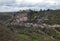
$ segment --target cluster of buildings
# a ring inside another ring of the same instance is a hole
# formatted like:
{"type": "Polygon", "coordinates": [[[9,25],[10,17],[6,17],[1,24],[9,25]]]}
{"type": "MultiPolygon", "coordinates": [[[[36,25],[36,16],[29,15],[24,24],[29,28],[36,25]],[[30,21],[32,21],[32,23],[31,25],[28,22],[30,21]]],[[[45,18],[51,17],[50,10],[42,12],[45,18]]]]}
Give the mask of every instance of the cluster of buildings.
{"type": "Polygon", "coordinates": [[[15,15],[15,18],[17,22],[21,22],[28,21],[28,17],[27,13],[22,14],[24,13],[20,14],[19,13],[16,17],[15,15]]]}
{"type": "MultiPolygon", "coordinates": [[[[45,17],[39,18],[38,19],[38,23],[30,23],[28,22],[29,18],[27,17],[29,17],[27,12],[30,12],[28,10],[26,13],[26,10],[24,13],[20,13],[14,16],[14,19],[12,23],[10,24],[15,25],[20,25],[21,26],[32,27],[30,26],[35,27],[43,27],[41,28],[48,27],[60,27],[60,25],[50,25],[46,24],[42,23],[44,24],[39,24],[39,22],[44,21],[42,20],[47,19],[47,15],[45,19],[45,17]]],[[[36,17],[36,16],[35,15],[35,17],[36,17]]]]}

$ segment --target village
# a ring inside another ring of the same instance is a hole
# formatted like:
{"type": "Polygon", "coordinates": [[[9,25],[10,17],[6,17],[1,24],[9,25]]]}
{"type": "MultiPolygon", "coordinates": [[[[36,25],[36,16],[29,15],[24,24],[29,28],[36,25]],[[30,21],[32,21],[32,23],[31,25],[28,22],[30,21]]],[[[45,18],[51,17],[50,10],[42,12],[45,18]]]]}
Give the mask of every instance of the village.
{"type": "Polygon", "coordinates": [[[40,27],[45,28],[43,27],[51,28],[52,26],[52,28],[56,27],[60,27],[60,25],[59,24],[55,24],[51,25],[50,24],[42,23],[43,20],[48,20],[47,17],[48,17],[46,13],[45,12],[46,16],[42,17],[38,16],[39,17],[35,16],[34,18],[38,17],[37,18],[36,20],[38,20],[37,23],[29,22],[29,17],[28,19],[29,16],[27,12],[30,12],[28,11],[30,10],[26,11],[24,13],[16,14],[18,15],[14,16],[14,19],[12,23],[10,24],[13,25],[18,25],[28,27],[40,27]]]}

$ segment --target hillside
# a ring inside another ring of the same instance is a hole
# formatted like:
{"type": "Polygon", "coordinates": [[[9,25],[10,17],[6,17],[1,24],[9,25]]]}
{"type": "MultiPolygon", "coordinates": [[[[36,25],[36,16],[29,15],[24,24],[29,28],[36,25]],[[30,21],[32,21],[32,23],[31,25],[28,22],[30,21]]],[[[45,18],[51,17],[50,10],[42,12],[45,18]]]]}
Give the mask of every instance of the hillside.
{"type": "Polygon", "coordinates": [[[60,41],[60,10],[44,10],[38,11],[28,10],[24,10],[22,11],[14,12],[10,13],[12,12],[6,13],[8,12],[1,14],[0,12],[0,41],[60,41]],[[15,13],[15,14],[14,15],[14,13],[15,13]]]}

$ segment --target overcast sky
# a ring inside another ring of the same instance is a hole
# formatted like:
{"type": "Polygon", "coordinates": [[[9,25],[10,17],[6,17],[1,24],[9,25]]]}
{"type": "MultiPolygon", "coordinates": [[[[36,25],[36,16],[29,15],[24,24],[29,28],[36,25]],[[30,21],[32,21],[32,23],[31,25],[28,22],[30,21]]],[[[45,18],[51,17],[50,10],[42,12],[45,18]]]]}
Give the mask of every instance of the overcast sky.
{"type": "Polygon", "coordinates": [[[0,0],[0,12],[9,11],[17,11],[21,9],[21,10],[26,9],[33,9],[37,10],[42,9],[60,9],[60,0],[0,0]]]}

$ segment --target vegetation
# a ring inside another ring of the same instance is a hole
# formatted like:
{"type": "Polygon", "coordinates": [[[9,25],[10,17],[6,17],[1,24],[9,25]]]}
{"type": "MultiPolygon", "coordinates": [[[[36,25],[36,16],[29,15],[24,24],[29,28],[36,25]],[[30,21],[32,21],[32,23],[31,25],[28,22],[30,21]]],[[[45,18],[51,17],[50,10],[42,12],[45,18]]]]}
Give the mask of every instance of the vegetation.
{"type": "MultiPolygon", "coordinates": [[[[55,27],[54,28],[52,27],[51,28],[47,26],[41,27],[38,26],[38,27],[33,27],[32,25],[29,28],[28,26],[24,26],[24,24],[23,25],[22,27],[17,21],[15,21],[16,19],[15,19],[15,16],[17,16],[18,14],[21,14],[21,13],[28,13],[28,16],[27,17],[28,17],[28,21],[25,22],[22,22],[22,23],[33,23],[33,24],[36,23],[36,24],[41,24],[42,26],[44,23],[48,25],[54,25],[54,24],[59,24],[60,25],[60,10],[41,10],[41,11],[33,11],[33,10],[29,10],[29,12],[23,11],[22,12],[19,11],[19,12],[10,12],[8,13],[8,12],[3,12],[3,13],[0,13],[0,41],[60,41],[60,27],[55,27]],[[14,22],[14,24],[12,25],[13,22],[14,22]],[[15,25],[15,23],[18,25],[15,25]],[[14,14],[14,13],[16,13],[14,14]]],[[[20,23],[21,23],[21,22],[20,23]]]]}

